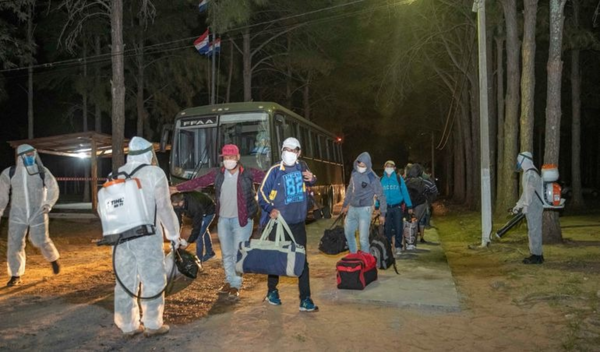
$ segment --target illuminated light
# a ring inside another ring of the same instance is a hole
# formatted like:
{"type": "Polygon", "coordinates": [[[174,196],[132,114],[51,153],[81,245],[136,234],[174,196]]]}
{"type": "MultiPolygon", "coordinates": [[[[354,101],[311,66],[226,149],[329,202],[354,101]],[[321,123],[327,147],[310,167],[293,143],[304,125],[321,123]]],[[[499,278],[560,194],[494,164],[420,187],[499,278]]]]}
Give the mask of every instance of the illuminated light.
{"type": "Polygon", "coordinates": [[[340,143],[342,142],[342,138],[341,137],[337,137],[336,140],[339,144],[340,143]]]}
{"type": "Polygon", "coordinates": [[[76,155],[77,158],[83,159],[87,157],[87,154],[86,154],[82,152],[78,153],[76,155]]]}

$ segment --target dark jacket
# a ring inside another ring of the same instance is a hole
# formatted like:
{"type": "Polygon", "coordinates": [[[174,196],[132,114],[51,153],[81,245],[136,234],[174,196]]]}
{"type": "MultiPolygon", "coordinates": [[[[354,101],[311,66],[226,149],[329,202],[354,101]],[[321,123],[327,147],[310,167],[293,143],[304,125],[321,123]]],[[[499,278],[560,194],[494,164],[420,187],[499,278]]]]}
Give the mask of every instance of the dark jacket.
{"type": "MultiPolygon", "coordinates": [[[[253,185],[255,183],[260,184],[265,176],[264,172],[260,170],[252,168],[246,169],[240,164],[238,172],[240,172],[237,183],[237,192],[238,220],[241,227],[246,226],[249,219],[253,218],[258,213],[258,205],[256,201],[255,192],[253,185]]],[[[221,191],[221,187],[224,180],[224,172],[229,172],[224,167],[211,169],[207,174],[177,185],[177,190],[184,192],[203,188],[214,184],[215,189],[216,209],[216,215],[219,211],[219,202],[221,191]]]]}
{"type": "Polygon", "coordinates": [[[203,220],[206,215],[215,215],[215,202],[207,195],[200,192],[183,192],[184,200],[184,205],[180,208],[174,208],[178,218],[180,226],[182,225],[182,216],[184,215],[192,220],[192,229],[190,238],[187,240],[190,242],[194,242],[198,237],[203,224],[203,220]]]}

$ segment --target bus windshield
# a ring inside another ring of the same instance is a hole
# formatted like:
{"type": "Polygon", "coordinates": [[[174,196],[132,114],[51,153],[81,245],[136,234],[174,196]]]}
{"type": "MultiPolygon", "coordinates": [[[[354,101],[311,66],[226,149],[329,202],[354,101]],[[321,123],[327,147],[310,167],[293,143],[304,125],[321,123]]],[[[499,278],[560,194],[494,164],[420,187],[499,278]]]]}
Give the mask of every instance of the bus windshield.
{"type": "Polygon", "coordinates": [[[190,179],[205,174],[210,168],[221,166],[221,159],[219,155],[224,144],[236,144],[240,151],[241,158],[240,162],[245,166],[264,170],[271,166],[271,157],[268,113],[264,112],[250,112],[248,113],[222,114],[223,115],[185,117],[177,121],[176,126],[172,154],[172,172],[174,176],[185,179],[190,179]]]}

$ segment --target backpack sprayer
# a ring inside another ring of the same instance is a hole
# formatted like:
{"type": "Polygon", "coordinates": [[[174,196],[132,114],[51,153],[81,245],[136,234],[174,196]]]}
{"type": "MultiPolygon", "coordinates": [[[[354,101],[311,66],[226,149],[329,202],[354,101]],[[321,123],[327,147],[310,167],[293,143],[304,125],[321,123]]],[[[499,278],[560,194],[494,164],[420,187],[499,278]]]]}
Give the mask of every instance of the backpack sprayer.
{"type": "Polygon", "coordinates": [[[154,216],[150,215],[147,209],[145,199],[142,192],[142,186],[140,180],[132,176],[142,168],[149,165],[143,163],[129,174],[121,172],[115,175],[109,175],[108,180],[98,192],[98,212],[101,220],[103,231],[103,239],[97,242],[97,245],[109,245],[114,246],[113,253],[113,268],[117,282],[130,297],[142,299],[154,299],[159,297],[172,283],[177,272],[191,278],[195,279],[198,272],[202,267],[196,256],[182,249],[174,250],[167,256],[169,279],[164,288],[155,295],[147,297],[141,297],[130,291],[122,282],[117,272],[115,261],[118,244],[141,237],[156,234],[156,207],[154,216]]]}
{"type": "MultiPolygon", "coordinates": [[[[561,197],[561,186],[557,183],[559,176],[558,167],[553,164],[546,164],[542,166],[541,178],[542,180],[541,185],[541,189],[535,191],[535,194],[542,204],[544,209],[555,209],[553,210],[564,209],[565,199],[561,197]]],[[[513,218],[504,226],[495,233],[496,238],[500,238],[507,232],[519,223],[526,215],[520,212],[513,216],[513,218]]]]}

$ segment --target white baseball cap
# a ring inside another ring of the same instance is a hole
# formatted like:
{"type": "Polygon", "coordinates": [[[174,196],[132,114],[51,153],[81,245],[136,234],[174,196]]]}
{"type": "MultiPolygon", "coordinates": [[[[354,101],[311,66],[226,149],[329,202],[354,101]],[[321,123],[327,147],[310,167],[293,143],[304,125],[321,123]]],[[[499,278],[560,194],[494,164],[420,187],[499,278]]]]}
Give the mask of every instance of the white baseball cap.
{"type": "Polygon", "coordinates": [[[297,139],[293,137],[290,137],[283,141],[282,149],[284,148],[297,149],[295,148],[301,149],[300,143],[297,139]]]}

